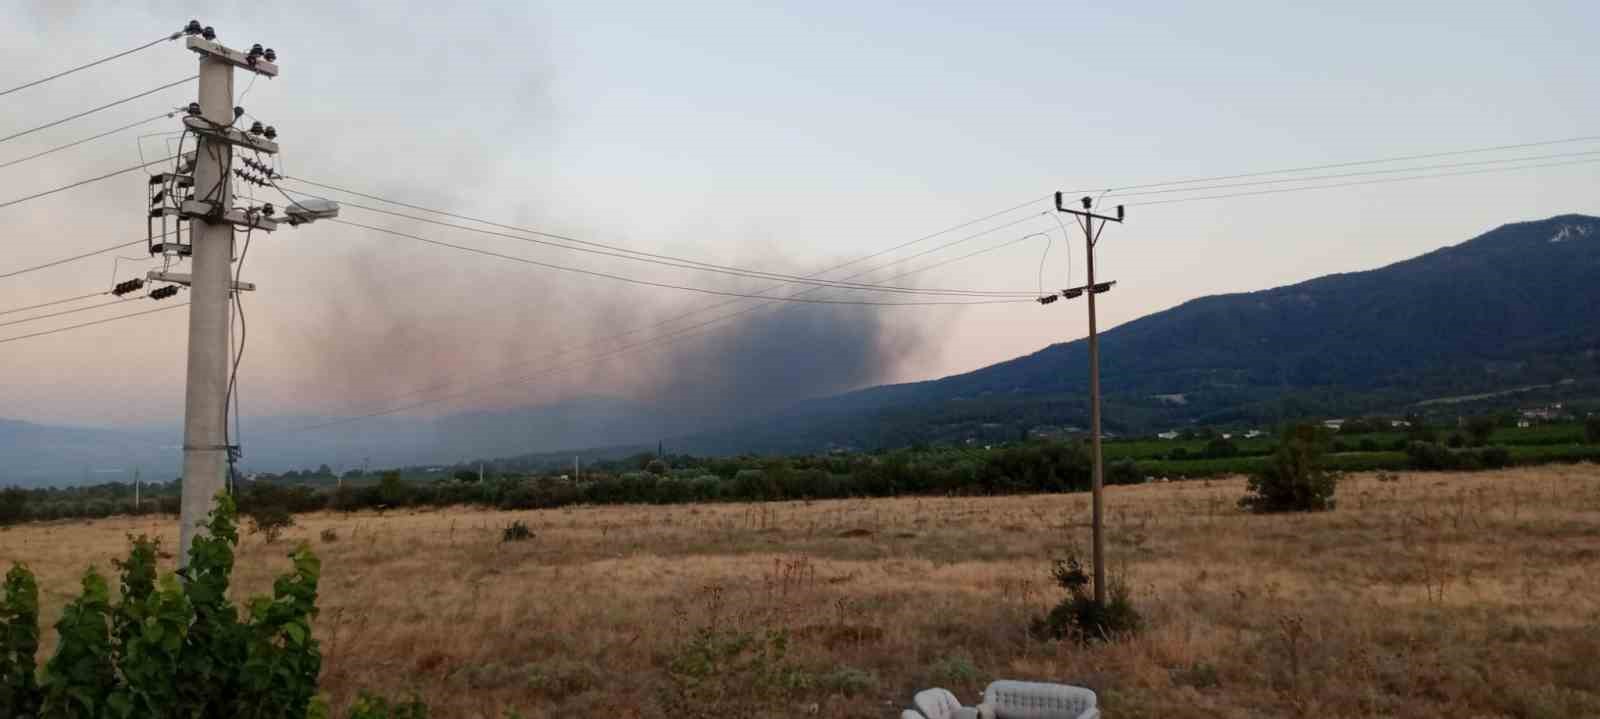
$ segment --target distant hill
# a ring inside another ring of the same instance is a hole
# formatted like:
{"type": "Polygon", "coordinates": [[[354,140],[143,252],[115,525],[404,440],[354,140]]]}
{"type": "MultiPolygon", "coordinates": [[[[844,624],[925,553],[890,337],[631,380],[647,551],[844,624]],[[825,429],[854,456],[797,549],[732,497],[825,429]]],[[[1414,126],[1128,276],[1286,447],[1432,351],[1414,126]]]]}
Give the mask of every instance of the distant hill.
{"type": "MultiPolygon", "coordinates": [[[[243,471],[277,471],[313,469],[325,463],[336,469],[360,468],[369,459],[374,467],[441,464],[583,447],[633,445],[654,447],[662,437],[698,428],[654,406],[612,398],[592,397],[526,408],[462,413],[438,418],[380,417],[304,431],[300,429],[328,422],[328,417],[274,417],[245,420],[243,471]]],[[[141,468],[145,479],[170,480],[181,472],[182,429],[177,425],[141,430],[52,426],[0,419],[0,485],[44,486],[130,480],[135,468],[141,468]]]]}
{"type": "MultiPolygon", "coordinates": [[[[1600,217],[1568,215],[1503,226],[1471,240],[1371,271],[1336,274],[1270,290],[1204,297],[1127,323],[1102,334],[1102,367],[1108,432],[1149,432],[1183,423],[1267,423],[1290,417],[1402,410],[1421,400],[1551,384],[1565,394],[1600,392],[1600,217]]],[[[877,387],[804,403],[766,422],[690,438],[689,446],[700,451],[806,451],[833,446],[881,447],[936,441],[1014,439],[1033,426],[1081,427],[1086,424],[1087,346],[1081,339],[971,372],[931,381],[877,387]]]]}

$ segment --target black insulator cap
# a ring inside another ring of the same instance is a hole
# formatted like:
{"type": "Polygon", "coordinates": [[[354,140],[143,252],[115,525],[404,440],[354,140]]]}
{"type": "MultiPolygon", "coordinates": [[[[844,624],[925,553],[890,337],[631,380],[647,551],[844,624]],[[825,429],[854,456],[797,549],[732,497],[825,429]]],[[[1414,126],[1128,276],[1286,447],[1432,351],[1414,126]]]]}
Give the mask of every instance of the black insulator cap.
{"type": "Polygon", "coordinates": [[[197,19],[191,19],[185,27],[184,29],[184,33],[190,35],[200,34],[202,31],[202,27],[197,19]]]}
{"type": "Polygon", "coordinates": [[[275,51],[271,48],[267,48],[264,52],[264,58],[269,62],[275,62],[277,58],[275,51]]]}
{"type": "Polygon", "coordinates": [[[249,130],[250,134],[259,135],[263,133],[263,125],[258,121],[254,121],[252,125],[249,130]]]}
{"type": "Polygon", "coordinates": [[[259,56],[263,54],[264,50],[262,45],[258,43],[254,43],[248,53],[251,56],[259,56]]]}
{"type": "Polygon", "coordinates": [[[263,131],[266,138],[271,139],[275,139],[277,135],[277,132],[273,126],[266,126],[263,131]]]}
{"type": "Polygon", "coordinates": [[[244,108],[238,106],[234,106],[233,111],[234,117],[237,119],[241,117],[245,114],[244,108]]]}
{"type": "Polygon", "coordinates": [[[215,40],[216,36],[216,32],[212,26],[205,26],[200,34],[207,40],[215,40]]]}
{"type": "Polygon", "coordinates": [[[274,214],[275,208],[271,203],[265,203],[262,207],[262,212],[264,216],[270,217],[274,214]]]}
{"type": "Polygon", "coordinates": [[[202,111],[201,107],[198,102],[190,102],[186,109],[188,114],[194,116],[199,116],[202,111]]]}

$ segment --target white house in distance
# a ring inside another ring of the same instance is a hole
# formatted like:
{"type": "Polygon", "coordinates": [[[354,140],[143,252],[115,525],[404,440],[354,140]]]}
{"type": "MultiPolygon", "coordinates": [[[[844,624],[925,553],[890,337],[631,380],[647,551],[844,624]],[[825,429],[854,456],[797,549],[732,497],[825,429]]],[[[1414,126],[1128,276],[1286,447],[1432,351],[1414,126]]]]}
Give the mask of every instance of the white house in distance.
{"type": "Polygon", "coordinates": [[[1176,440],[1181,434],[1175,430],[1169,430],[1171,431],[1162,432],[1157,435],[1158,438],[1165,440],[1176,440]]]}
{"type": "Polygon", "coordinates": [[[1344,419],[1340,418],[1328,419],[1323,421],[1322,425],[1328,429],[1337,431],[1341,428],[1345,421],[1344,419]]]}

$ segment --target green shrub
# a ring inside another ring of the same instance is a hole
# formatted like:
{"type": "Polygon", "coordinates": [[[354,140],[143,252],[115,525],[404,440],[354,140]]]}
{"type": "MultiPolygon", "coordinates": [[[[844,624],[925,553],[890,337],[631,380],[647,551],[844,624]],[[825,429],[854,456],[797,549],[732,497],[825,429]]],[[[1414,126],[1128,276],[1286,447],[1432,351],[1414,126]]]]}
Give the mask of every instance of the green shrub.
{"type": "Polygon", "coordinates": [[[517,520],[512,522],[503,528],[502,537],[502,542],[523,541],[533,538],[534,534],[523,521],[517,520]]]}
{"type": "Polygon", "coordinates": [[[427,705],[415,698],[402,702],[392,702],[382,697],[361,692],[349,710],[348,719],[427,719],[430,715],[427,705]]]}
{"type": "Polygon", "coordinates": [[[845,665],[840,665],[815,676],[815,686],[823,691],[851,696],[861,694],[876,688],[879,683],[878,678],[871,672],[845,665]]]}
{"type": "Polygon", "coordinates": [[[28,518],[28,508],[29,492],[20,488],[12,487],[0,489],[0,527],[20,522],[28,518]]]}
{"type": "Polygon", "coordinates": [[[1135,460],[1129,459],[1120,459],[1106,464],[1105,483],[1111,485],[1118,485],[1137,484],[1143,481],[1144,476],[1135,460]]]}
{"type": "Polygon", "coordinates": [[[1596,444],[1600,444],[1600,414],[1591,414],[1585,419],[1584,426],[1584,435],[1587,443],[1596,444]]]}
{"type": "Polygon", "coordinates": [[[40,697],[36,676],[36,666],[39,637],[38,623],[39,617],[38,589],[35,578],[26,567],[20,564],[13,567],[5,576],[4,593],[0,598],[0,717],[26,717],[37,711],[40,697]]]}
{"type": "Polygon", "coordinates": [[[931,668],[931,678],[936,685],[963,685],[976,684],[980,679],[981,675],[980,671],[968,655],[964,653],[957,653],[934,662],[931,668]]]}
{"type": "Polygon", "coordinates": [[[267,543],[274,543],[281,535],[283,530],[294,525],[294,520],[293,516],[287,507],[280,504],[270,504],[255,507],[249,515],[251,523],[251,532],[262,534],[267,543]]]}
{"type": "Polygon", "coordinates": [[[37,638],[37,591],[30,573],[19,565],[7,575],[5,600],[0,610],[5,629],[0,642],[0,716],[31,716],[36,709],[38,719],[131,719],[135,717],[226,717],[244,719],[326,719],[325,708],[314,698],[321,661],[319,647],[310,632],[320,571],[319,561],[303,546],[291,555],[295,569],[275,581],[273,596],[251,599],[246,622],[226,597],[238,538],[233,500],[223,494],[192,546],[182,585],[174,575],[156,578],[157,543],[144,537],[132,538],[129,560],[116,563],[121,575],[121,600],[113,609],[107,581],[92,568],[83,577],[81,596],[66,606],[57,625],[58,643],[39,681],[34,685],[37,638]]]}
{"type": "Polygon", "coordinates": [[[1334,508],[1338,474],[1322,468],[1322,461],[1326,446],[1326,432],[1314,425],[1299,425],[1285,429],[1278,447],[1266,465],[1247,479],[1247,495],[1238,502],[1245,509],[1257,512],[1314,511],[1328,510],[1334,508]]]}
{"type": "Polygon", "coordinates": [[[1103,605],[1095,601],[1091,587],[1092,582],[1075,553],[1066,558],[1056,562],[1051,573],[1058,585],[1067,590],[1068,596],[1045,616],[1034,623],[1033,629],[1035,634],[1054,639],[1071,639],[1080,643],[1107,640],[1137,632],[1142,628],[1143,619],[1131,602],[1131,591],[1124,581],[1110,581],[1108,588],[1108,601],[1103,605]]]}
{"type": "Polygon", "coordinates": [[[807,685],[809,677],[787,660],[788,635],[781,631],[758,633],[725,629],[712,625],[700,628],[666,660],[666,670],[670,684],[663,698],[667,715],[705,719],[732,716],[756,715],[777,705],[795,691],[807,685]]]}
{"type": "Polygon", "coordinates": [[[109,588],[104,578],[91,567],[82,578],[82,595],[64,608],[62,616],[56,625],[58,644],[54,655],[47,664],[41,685],[42,695],[40,717],[50,719],[66,719],[70,717],[98,717],[111,714],[107,700],[117,683],[110,632],[110,607],[109,588]]]}

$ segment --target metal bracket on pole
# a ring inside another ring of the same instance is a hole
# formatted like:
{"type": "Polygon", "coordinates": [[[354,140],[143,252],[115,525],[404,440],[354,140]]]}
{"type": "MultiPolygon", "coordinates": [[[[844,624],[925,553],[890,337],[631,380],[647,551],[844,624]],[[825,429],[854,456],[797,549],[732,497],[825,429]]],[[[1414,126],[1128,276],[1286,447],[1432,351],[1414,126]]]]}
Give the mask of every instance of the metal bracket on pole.
{"type": "Polygon", "coordinates": [[[199,36],[189,36],[186,41],[188,49],[228,63],[245,70],[270,77],[275,77],[279,74],[277,65],[262,58],[253,59],[248,55],[199,36]]]}
{"type": "Polygon", "coordinates": [[[231,209],[217,214],[214,204],[195,200],[185,200],[181,207],[181,214],[187,218],[230,223],[242,229],[256,229],[270,232],[277,229],[278,222],[265,216],[258,212],[248,212],[236,209],[231,209]]]}
{"type": "MultiPolygon", "coordinates": [[[[192,279],[190,274],[151,270],[145,275],[150,282],[164,282],[187,286],[191,286],[192,279]]],[[[231,287],[236,291],[256,291],[256,284],[248,282],[234,282],[231,287]]]]}
{"type": "Polygon", "coordinates": [[[269,154],[276,154],[279,150],[278,144],[274,141],[247,133],[231,127],[216,127],[202,118],[187,115],[184,119],[185,126],[192,132],[205,137],[269,154]]]}

